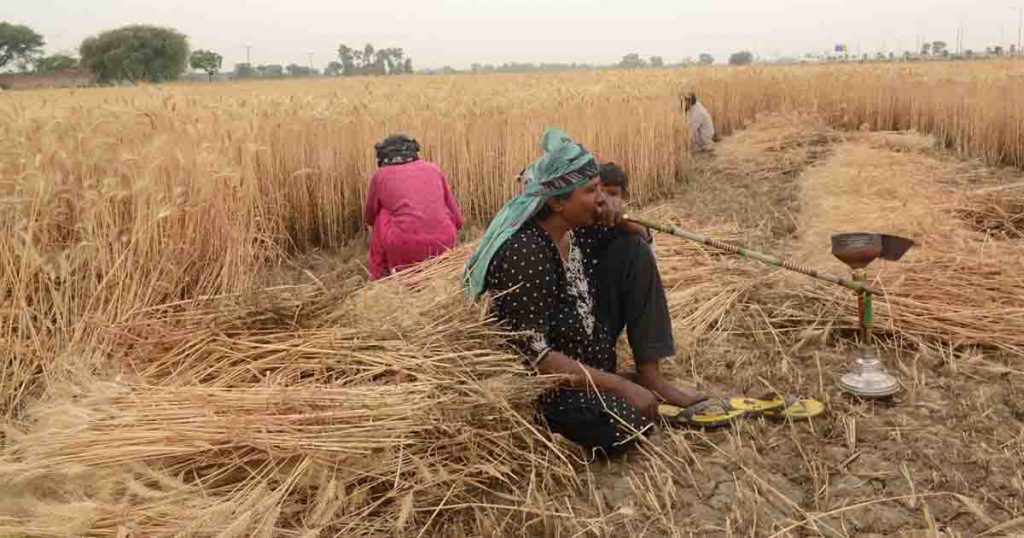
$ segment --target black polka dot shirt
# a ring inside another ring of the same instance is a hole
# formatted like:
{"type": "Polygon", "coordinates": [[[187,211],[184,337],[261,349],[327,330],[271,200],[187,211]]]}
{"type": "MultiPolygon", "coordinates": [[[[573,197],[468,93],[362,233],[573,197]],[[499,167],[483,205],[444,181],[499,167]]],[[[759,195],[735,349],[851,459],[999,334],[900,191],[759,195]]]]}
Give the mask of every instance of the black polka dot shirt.
{"type": "Polygon", "coordinates": [[[609,235],[593,227],[571,234],[569,260],[563,262],[554,241],[532,218],[520,228],[496,253],[488,268],[486,286],[493,298],[493,313],[503,328],[518,333],[509,340],[514,349],[525,357],[527,363],[534,366],[550,351],[558,351],[594,368],[614,373],[616,366],[614,342],[606,329],[596,321],[594,310],[596,286],[593,265],[609,235]]]}

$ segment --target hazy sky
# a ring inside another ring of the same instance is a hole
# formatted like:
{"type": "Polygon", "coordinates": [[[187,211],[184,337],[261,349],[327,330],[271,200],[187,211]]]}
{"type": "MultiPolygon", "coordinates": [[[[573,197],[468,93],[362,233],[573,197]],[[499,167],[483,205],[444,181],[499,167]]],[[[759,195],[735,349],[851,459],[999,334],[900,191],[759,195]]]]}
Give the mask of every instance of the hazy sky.
{"type": "Polygon", "coordinates": [[[953,49],[958,25],[964,26],[964,49],[980,50],[1001,40],[1007,44],[1017,42],[1019,7],[1024,0],[933,1],[919,0],[561,0],[249,0],[183,0],[151,2],[135,0],[0,0],[0,20],[29,25],[46,37],[48,52],[75,51],[83,38],[103,30],[127,24],[144,23],[173,27],[189,36],[191,48],[209,48],[222,53],[226,70],[246,57],[245,45],[251,45],[252,63],[308,64],[310,51],[318,68],[336,57],[337,44],[403,47],[419,68],[449,65],[460,68],[475,62],[500,64],[507,61],[612,64],[627,52],[636,51],[646,58],[656,54],[673,63],[706,50],[723,62],[730,52],[746,48],[763,57],[827,51],[836,43],[847,43],[851,53],[915,48],[919,38],[947,41],[953,49]]]}

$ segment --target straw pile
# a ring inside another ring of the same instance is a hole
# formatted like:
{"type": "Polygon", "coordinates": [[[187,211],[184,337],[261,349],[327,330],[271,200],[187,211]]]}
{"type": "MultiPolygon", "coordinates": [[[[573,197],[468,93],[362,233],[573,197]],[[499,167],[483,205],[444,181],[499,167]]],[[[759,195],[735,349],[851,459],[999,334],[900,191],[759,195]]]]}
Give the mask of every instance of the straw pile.
{"type": "Polygon", "coordinates": [[[1024,239],[1024,182],[1008,185],[979,189],[966,193],[956,205],[955,213],[973,228],[996,239],[1024,239]]]}
{"type": "MultiPolygon", "coordinates": [[[[983,214],[979,200],[993,200],[994,193],[1003,194],[998,203],[1004,210],[1014,203],[1005,190],[960,193],[944,185],[951,171],[940,159],[921,153],[879,152],[862,142],[837,149],[834,159],[802,176],[801,233],[796,249],[799,258],[842,275],[850,271],[827,252],[830,232],[882,230],[912,238],[918,243],[899,263],[877,262],[870,269],[888,294],[875,303],[879,315],[875,327],[921,343],[977,344],[997,348],[1024,357],[1024,284],[1019,269],[1024,263],[1024,246],[1012,241],[990,242],[987,235],[976,231],[973,221],[963,222],[955,217],[983,214]]],[[[840,304],[849,315],[855,316],[855,304],[848,292],[806,282],[802,292],[822,306],[804,309],[793,321],[800,323],[825,315],[840,304]]],[[[1022,217],[1009,210],[1006,223],[1022,217]]]]}
{"type": "Polygon", "coordinates": [[[109,338],[115,370],[99,376],[82,375],[77,383],[51,388],[50,397],[31,406],[20,428],[11,430],[0,473],[5,491],[0,532],[27,532],[34,535],[153,535],[290,536],[323,534],[375,535],[429,528],[445,534],[475,535],[484,530],[477,518],[530,528],[532,506],[543,506],[545,490],[569,488],[576,479],[567,453],[536,429],[529,404],[547,381],[525,376],[516,358],[500,352],[500,337],[463,296],[453,277],[466,256],[464,250],[416,274],[341,296],[316,286],[270,290],[255,299],[232,297],[175,304],[110,330],[109,338]]]}

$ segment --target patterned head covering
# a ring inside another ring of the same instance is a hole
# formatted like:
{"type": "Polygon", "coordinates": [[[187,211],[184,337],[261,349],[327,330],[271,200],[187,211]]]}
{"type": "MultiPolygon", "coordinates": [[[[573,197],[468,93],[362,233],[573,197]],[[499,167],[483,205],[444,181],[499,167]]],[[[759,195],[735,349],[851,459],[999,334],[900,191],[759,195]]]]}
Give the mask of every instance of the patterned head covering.
{"type": "Polygon", "coordinates": [[[472,297],[477,297],[484,291],[486,275],[491,259],[503,244],[552,197],[568,193],[589,181],[598,174],[599,168],[594,156],[580,145],[572,141],[563,130],[549,127],[543,134],[540,141],[541,149],[546,153],[525,169],[520,176],[523,186],[522,193],[508,201],[499,211],[492,220],[472,255],[463,274],[463,283],[472,297]]]}

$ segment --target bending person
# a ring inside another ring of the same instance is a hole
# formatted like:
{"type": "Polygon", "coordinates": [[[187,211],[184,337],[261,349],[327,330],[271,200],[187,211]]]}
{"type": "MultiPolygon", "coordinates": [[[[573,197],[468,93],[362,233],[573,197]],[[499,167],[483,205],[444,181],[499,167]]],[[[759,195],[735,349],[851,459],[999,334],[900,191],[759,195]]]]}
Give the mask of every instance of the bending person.
{"type": "Polygon", "coordinates": [[[372,228],[369,257],[371,279],[380,279],[400,269],[411,266],[443,253],[457,244],[457,233],[463,224],[463,217],[444,175],[436,165],[420,159],[418,154],[420,147],[417,141],[405,135],[391,135],[375,145],[378,169],[371,180],[364,208],[364,223],[372,228]]]}
{"type": "Polygon", "coordinates": [[[704,105],[700,102],[695,94],[691,92],[685,96],[685,116],[690,135],[690,145],[691,151],[697,153],[710,151],[714,148],[715,130],[714,125],[710,114],[704,105]]]}

